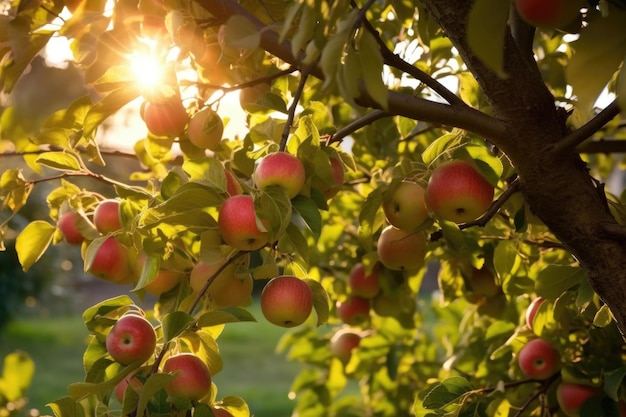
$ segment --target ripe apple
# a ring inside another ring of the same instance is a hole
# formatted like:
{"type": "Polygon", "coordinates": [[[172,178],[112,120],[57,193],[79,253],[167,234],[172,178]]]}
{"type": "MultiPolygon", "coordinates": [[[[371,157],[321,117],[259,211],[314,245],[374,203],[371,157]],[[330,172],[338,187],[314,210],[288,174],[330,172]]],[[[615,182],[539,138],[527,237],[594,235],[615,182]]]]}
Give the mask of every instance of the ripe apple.
{"type": "Polygon", "coordinates": [[[123,403],[123,399],[128,386],[130,386],[137,394],[143,386],[142,382],[138,379],[137,379],[132,372],[131,374],[127,376],[115,386],[114,390],[114,394],[117,399],[120,403],[123,403]]]}
{"type": "Polygon", "coordinates": [[[380,262],[389,269],[396,270],[412,271],[421,268],[424,262],[427,242],[425,233],[419,232],[407,232],[390,225],[383,229],[378,239],[377,247],[377,251],[380,262]]]}
{"type": "Polygon", "coordinates": [[[351,294],[367,298],[374,298],[380,291],[380,286],[379,277],[380,269],[379,264],[374,265],[373,270],[367,273],[364,265],[359,262],[353,266],[350,272],[348,282],[351,294]]]}
{"type": "Polygon", "coordinates": [[[163,269],[160,269],[157,274],[153,281],[152,281],[143,288],[149,293],[153,295],[158,296],[171,290],[180,282],[183,276],[181,273],[175,271],[171,271],[163,269]]]}
{"type": "Polygon", "coordinates": [[[576,0],[515,0],[515,7],[520,17],[530,24],[534,26],[546,28],[559,28],[568,24],[575,20],[580,13],[582,5],[580,1],[576,0]]]}
{"type": "MultiPolygon", "coordinates": [[[[231,263],[213,280],[207,291],[206,296],[215,308],[220,308],[250,305],[253,287],[253,280],[250,274],[243,274],[237,275],[237,263],[231,263]]],[[[190,275],[190,287],[195,293],[199,293],[204,287],[206,283],[226,261],[225,259],[211,264],[201,261],[196,264],[192,269],[190,275]]]]}
{"type": "Polygon", "coordinates": [[[493,272],[487,266],[480,269],[473,269],[468,278],[468,281],[471,287],[472,292],[480,296],[492,297],[500,293],[502,290],[496,281],[493,272]]]}
{"type": "Polygon", "coordinates": [[[286,192],[289,198],[293,198],[300,193],[304,185],[306,177],[305,169],[302,163],[297,157],[286,152],[274,152],[263,157],[256,162],[253,174],[253,179],[255,184],[258,188],[263,190],[270,186],[276,185],[282,187],[286,192]]]}
{"type": "Polygon", "coordinates": [[[494,188],[471,163],[463,160],[454,160],[443,163],[436,168],[430,177],[426,190],[426,203],[429,210],[442,219],[458,223],[465,223],[476,219],[486,212],[493,200],[494,194],[494,188]]]}
{"type": "Polygon", "coordinates": [[[201,399],[211,393],[211,375],[208,366],[197,356],[191,353],[182,353],[168,357],[163,364],[163,373],[176,373],[173,379],[166,385],[165,389],[169,396],[176,397],[181,397],[196,401],[201,399]]]}
{"type": "Polygon", "coordinates": [[[566,381],[559,382],[559,384],[556,391],[557,401],[562,412],[569,417],[579,417],[580,413],[580,409],[585,402],[590,398],[602,395],[601,390],[595,387],[566,381]]]}
{"type": "Polygon", "coordinates": [[[188,114],[179,97],[165,99],[160,101],[146,102],[143,107],[142,116],[145,123],[149,131],[155,135],[160,136],[178,136],[183,132],[189,120],[188,114]]]}
{"type": "Polygon", "coordinates": [[[348,330],[340,330],[334,334],[330,341],[330,349],[332,354],[345,364],[348,363],[351,357],[353,349],[359,346],[361,340],[361,336],[357,331],[346,329],[348,330]]]}
{"type": "Polygon", "coordinates": [[[255,211],[253,198],[249,195],[235,195],[228,198],[223,204],[219,210],[218,221],[218,227],[223,240],[228,245],[238,250],[247,251],[253,251],[259,249],[267,244],[270,236],[268,231],[259,230],[259,223],[255,211]]]}
{"type": "Polygon", "coordinates": [[[415,182],[407,181],[402,181],[396,186],[388,190],[385,194],[383,201],[383,210],[389,223],[399,229],[407,231],[413,231],[421,225],[430,217],[425,202],[425,190],[421,185],[415,182]]]}
{"type": "Polygon", "coordinates": [[[152,325],[146,318],[136,314],[126,314],[121,317],[110,330],[106,337],[105,342],[106,350],[115,360],[123,365],[128,365],[132,363],[138,362],[142,363],[152,357],[155,351],[157,339],[155,331],[152,325]]]}
{"type": "Polygon", "coordinates": [[[531,378],[540,380],[545,379],[551,376],[560,369],[560,355],[558,351],[552,347],[550,343],[543,339],[538,338],[529,341],[519,352],[518,357],[518,361],[520,368],[525,375],[531,378]]]}
{"type": "Polygon", "coordinates": [[[97,206],[93,214],[93,221],[96,228],[100,233],[105,234],[114,232],[119,230],[122,228],[120,216],[120,202],[117,200],[111,199],[107,199],[100,202],[97,206]]]}
{"type": "Polygon", "coordinates": [[[346,299],[337,303],[337,314],[339,319],[346,324],[354,326],[362,323],[369,319],[370,307],[370,301],[369,299],[353,295],[349,295],[346,299]]]}
{"type": "Polygon", "coordinates": [[[530,303],[526,311],[525,317],[527,325],[532,332],[533,329],[533,324],[537,313],[542,304],[547,300],[544,297],[538,296],[530,303]]]}
{"type": "Polygon", "coordinates": [[[212,410],[214,417],[233,417],[233,416],[230,412],[223,408],[217,407],[212,407],[212,410]]]}
{"type": "Polygon", "coordinates": [[[97,250],[90,267],[89,272],[98,278],[112,282],[121,282],[128,276],[131,271],[129,263],[128,252],[126,248],[113,236],[108,236],[102,243],[97,250]]]}
{"type": "Polygon", "coordinates": [[[243,188],[232,172],[225,168],[226,184],[226,191],[229,196],[239,195],[243,193],[243,188]]]}
{"type": "Polygon", "coordinates": [[[216,150],[221,141],[224,129],[224,124],[221,118],[214,110],[209,107],[207,107],[192,115],[189,121],[188,130],[188,137],[192,144],[200,148],[204,148],[212,150],[216,150]]]}
{"type": "Polygon", "coordinates": [[[80,216],[79,214],[73,211],[67,211],[60,215],[57,224],[57,226],[61,232],[66,243],[73,245],[80,245],[84,240],[84,238],[80,232],[77,225],[77,221],[80,216]]]}
{"type": "Polygon", "coordinates": [[[271,279],[263,288],[260,299],[260,304],[263,316],[271,323],[283,327],[294,327],[300,325],[308,318],[312,311],[313,303],[313,294],[308,284],[297,277],[288,275],[282,275],[271,279]]]}

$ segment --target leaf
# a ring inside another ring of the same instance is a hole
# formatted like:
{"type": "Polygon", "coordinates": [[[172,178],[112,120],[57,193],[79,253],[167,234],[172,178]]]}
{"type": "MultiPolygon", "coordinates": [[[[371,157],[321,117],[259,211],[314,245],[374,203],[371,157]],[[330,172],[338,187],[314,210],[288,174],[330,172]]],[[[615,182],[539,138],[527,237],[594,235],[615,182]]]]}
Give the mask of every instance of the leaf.
{"type": "Polygon", "coordinates": [[[319,326],[327,323],[329,317],[330,309],[330,300],[328,295],[326,291],[319,282],[309,278],[304,278],[303,281],[308,285],[312,292],[313,296],[313,306],[316,312],[317,316],[317,325],[319,326]]]}
{"type": "Polygon", "coordinates": [[[21,231],[16,240],[16,249],[20,263],[24,271],[27,271],[45,252],[51,243],[56,230],[55,226],[45,221],[37,220],[30,223],[21,231]]]}
{"type": "Polygon", "coordinates": [[[255,322],[256,320],[252,314],[248,310],[238,307],[230,307],[204,313],[198,320],[198,325],[201,327],[209,327],[227,323],[242,322],[255,322]]]}
{"type": "Polygon", "coordinates": [[[6,355],[3,362],[2,371],[2,376],[0,379],[0,392],[4,398],[10,402],[23,398],[25,391],[30,385],[35,371],[35,364],[28,354],[24,352],[18,351],[6,355]]]}
{"type": "Polygon", "coordinates": [[[562,265],[548,265],[538,273],[536,281],[536,289],[537,295],[550,299],[555,299],[569,289],[579,284],[586,277],[582,268],[562,265]]]}
{"type": "Polygon", "coordinates": [[[501,283],[504,287],[506,281],[517,272],[520,266],[521,262],[520,256],[518,254],[516,244],[511,241],[500,241],[495,249],[493,257],[494,267],[501,283]]]}
{"type": "Polygon", "coordinates": [[[224,29],[224,44],[226,47],[240,49],[253,49],[259,46],[261,37],[259,29],[248,19],[239,15],[233,15],[226,23],[224,29]]]}
{"type": "Polygon", "coordinates": [[[363,31],[359,44],[359,58],[361,63],[363,80],[365,84],[365,88],[373,100],[380,105],[382,109],[388,109],[388,91],[382,79],[383,65],[383,58],[377,42],[373,35],[368,31],[363,31]]]}
{"type": "Polygon", "coordinates": [[[136,98],[140,96],[140,90],[138,84],[129,84],[112,91],[98,102],[94,104],[85,117],[84,124],[84,130],[83,135],[87,138],[93,138],[97,129],[104,120],[114,114],[124,106],[136,98]]]}
{"type": "Polygon", "coordinates": [[[613,370],[604,372],[604,389],[606,393],[609,397],[615,401],[619,401],[619,390],[626,374],[626,366],[621,366],[613,370]]]}
{"type": "Polygon", "coordinates": [[[626,33],[624,26],[626,19],[626,13],[613,8],[611,12],[607,17],[599,17],[590,21],[587,27],[581,30],[579,39],[571,44],[572,48],[575,52],[566,68],[566,77],[568,82],[572,87],[573,93],[578,99],[576,106],[585,120],[589,117],[593,106],[598,97],[613,75],[618,70],[619,64],[623,61],[626,54],[626,33]]]}
{"type": "Polygon", "coordinates": [[[302,218],[311,232],[314,234],[315,239],[319,239],[322,229],[322,216],[314,201],[301,195],[297,195],[292,201],[293,208],[302,218]]]}
{"type": "Polygon", "coordinates": [[[594,326],[602,328],[607,326],[613,322],[613,318],[610,310],[607,305],[602,305],[598,310],[595,315],[593,321],[594,326]]]}
{"type": "Polygon", "coordinates": [[[40,164],[48,167],[54,169],[64,171],[80,171],[81,167],[78,158],[71,154],[64,152],[45,152],[39,155],[35,161],[40,164]]]}
{"type": "Polygon", "coordinates": [[[423,405],[425,408],[432,409],[437,409],[442,408],[460,398],[464,394],[470,391],[471,387],[468,381],[462,377],[450,377],[432,386],[424,398],[423,405]]]}
{"type": "Polygon", "coordinates": [[[191,316],[185,312],[181,311],[173,311],[173,312],[166,314],[162,321],[163,333],[164,341],[168,341],[173,339],[184,332],[195,319],[191,316]]]}
{"type": "Polygon", "coordinates": [[[56,417],[85,417],[85,410],[81,404],[76,402],[71,396],[66,396],[61,398],[47,404],[46,405],[51,408],[53,412],[56,417]]]}
{"type": "Polygon", "coordinates": [[[427,165],[431,165],[434,161],[451,147],[456,145],[460,140],[461,136],[460,132],[456,132],[446,133],[435,140],[423,151],[422,156],[422,161],[427,165]]]}
{"type": "Polygon", "coordinates": [[[504,71],[504,46],[509,14],[510,2],[498,0],[478,0],[474,2],[468,18],[467,29],[467,40],[470,47],[474,53],[485,65],[491,69],[502,78],[508,76],[504,71]]]}

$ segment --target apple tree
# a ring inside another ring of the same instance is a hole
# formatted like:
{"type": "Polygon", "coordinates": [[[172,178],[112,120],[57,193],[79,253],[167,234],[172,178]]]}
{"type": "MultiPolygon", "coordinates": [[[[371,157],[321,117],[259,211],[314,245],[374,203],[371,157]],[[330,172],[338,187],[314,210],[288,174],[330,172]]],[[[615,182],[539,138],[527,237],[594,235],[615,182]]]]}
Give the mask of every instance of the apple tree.
{"type": "Polygon", "coordinates": [[[8,94],[32,60],[53,37],[66,37],[90,93],[49,116],[37,132],[26,134],[12,108],[3,109],[1,151],[24,156],[25,169],[4,169],[0,181],[3,229],[25,205],[33,189],[44,183],[56,184],[47,197],[49,216],[28,223],[15,241],[23,269],[29,269],[52,245],[80,245],[85,272],[120,284],[120,295],[88,308],[82,317],[92,336],[84,354],[85,379],[69,386],[67,396],[50,402],[55,416],[111,413],[129,415],[252,415],[244,398],[220,392],[209,376],[227,371],[219,354],[219,337],[224,326],[258,318],[288,328],[278,347],[290,359],[306,365],[293,383],[294,416],[626,416],[624,340],[626,333],[626,210],[622,185],[605,186],[620,170],[626,90],[626,3],[621,0],[522,0],[322,1],[148,0],[109,2],[99,0],[14,1],[2,16],[1,87],[8,94]],[[110,117],[137,102],[147,133],[129,140],[142,169],[123,179],[99,173],[107,159],[97,140],[110,117]],[[146,347],[130,334],[108,343],[112,329],[128,315],[148,316],[156,341],[147,360],[137,353],[146,347]],[[226,96],[236,91],[247,115],[245,135],[226,136],[226,96]],[[253,282],[268,282],[259,299],[263,318],[249,312],[253,282]],[[149,84],[154,71],[136,74],[130,69],[139,56],[150,59],[159,76],[149,84]],[[188,364],[174,369],[163,364],[182,355],[201,360],[209,371],[188,364]],[[78,178],[109,185],[115,199],[76,184],[78,178]],[[152,311],[141,311],[132,300],[149,292],[159,297],[152,311]],[[438,288],[430,297],[419,291],[435,274],[438,288]],[[118,361],[112,352],[124,348],[137,360],[118,361]]]}

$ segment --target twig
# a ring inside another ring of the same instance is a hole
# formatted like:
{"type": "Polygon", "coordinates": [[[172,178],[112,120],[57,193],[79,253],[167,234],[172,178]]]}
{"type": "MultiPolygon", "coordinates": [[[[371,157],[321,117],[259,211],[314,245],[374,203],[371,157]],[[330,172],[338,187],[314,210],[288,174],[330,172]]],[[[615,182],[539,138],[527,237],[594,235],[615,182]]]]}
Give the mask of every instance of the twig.
{"type": "Polygon", "coordinates": [[[301,78],[297,89],[294,94],[292,102],[288,110],[288,116],[281,137],[279,148],[280,151],[284,151],[286,147],[289,134],[291,128],[295,117],[295,113],[307,80],[313,66],[305,66],[301,72],[301,78]]]}
{"type": "Polygon", "coordinates": [[[359,118],[340,129],[331,136],[328,141],[328,144],[339,142],[344,138],[365,126],[366,126],[380,119],[392,116],[394,115],[382,110],[375,110],[359,118]]]}
{"type": "Polygon", "coordinates": [[[605,108],[585,124],[572,132],[555,144],[552,149],[552,152],[557,154],[574,151],[576,147],[594,134],[621,112],[617,101],[613,101],[605,108]]]}

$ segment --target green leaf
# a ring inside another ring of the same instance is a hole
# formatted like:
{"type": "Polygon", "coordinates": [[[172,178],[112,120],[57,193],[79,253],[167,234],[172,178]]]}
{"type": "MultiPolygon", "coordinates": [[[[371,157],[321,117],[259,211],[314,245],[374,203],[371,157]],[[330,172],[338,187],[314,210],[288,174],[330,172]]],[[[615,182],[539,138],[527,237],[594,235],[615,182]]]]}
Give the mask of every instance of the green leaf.
{"type": "Polygon", "coordinates": [[[450,377],[432,386],[424,398],[423,404],[425,408],[432,409],[439,409],[457,400],[464,394],[471,390],[471,386],[465,378],[461,377],[450,377]]]}
{"type": "Polygon", "coordinates": [[[293,208],[302,218],[311,232],[314,234],[315,239],[319,239],[322,229],[322,217],[320,211],[317,207],[317,205],[313,200],[298,194],[292,201],[293,208]]]}
{"type": "Polygon", "coordinates": [[[56,417],[85,417],[85,410],[82,404],[76,402],[71,396],[66,396],[61,398],[47,404],[46,405],[51,408],[52,411],[56,417]]]}
{"type": "Polygon", "coordinates": [[[140,96],[140,90],[138,84],[127,84],[122,87],[112,91],[98,102],[94,104],[85,117],[84,124],[84,131],[83,133],[86,138],[93,138],[97,129],[101,124],[105,120],[136,98],[140,96]]]}
{"type": "Polygon", "coordinates": [[[261,37],[259,29],[248,19],[240,15],[234,15],[226,22],[224,30],[224,44],[226,47],[240,49],[253,49],[259,46],[261,37]]]}
{"type": "Polygon", "coordinates": [[[602,328],[607,326],[613,322],[613,318],[610,310],[607,305],[602,305],[598,310],[595,315],[593,321],[594,326],[602,328]]]}
{"type": "Polygon", "coordinates": [[[615,401],[619,401],[619,391],[622,383],[626,374],[626,366],[621,366],[613,370],[604,372],[604,389],[606,393],[609,397],[615,401]]]}
{"type": "Polygon", "coordinates": [[[55,226],[45,221],[39,220],[35,220],[27,225],[20,233],[16,240],[16,249],[20,263],[24,271],[27,271],[45,252],[51,243],[56,230],[55,226]]]}
{"type": "Polygon", "coordinates": [[[501,283],[504,287],[506,283],[517,271],[521,264],[521,259],[518,253],[517,248],[515,243],[511,241],[500,241],[495,249],[493,257],[494,267],[501,283]]]}
{"type": "Polygon", "coordinates": [[[139,400],[137,406],[137,415],[140,416],[147,415],[145,411],[151,399],[155,398],[157,395],[174,377],[173,375],[160,373],[154,373],[146,380],[139,394],[139,400]]]}
{"type": "Polygon", "coordinates": [[[585,273],[581,268],[577,267],[561,265],[548,265],[538,273],[536,281],[536,289],[537,295],[550,299],[555,299],[569,289],[579,284],[585,277],[585,273]]]}
{"type": "Polygon", "coordinates": [[[174,311],[164,316],[162,321],[163,333],[164,340],[167,341],[171,340],[184,332],[195,320],[194,318],[185,312],[181,311],[174,311]]]}
{"type": "Polygon", "coordinates": [[[313,296],[313,306],[316,312],[317,316],[317,325],[320,326],[327,323],[329,317],[330,309],[330,300],[328,295],[326,291],[319,282],[309,278],[304,278],[303,281],[308,285],[312,292],[313,296]]]}
{"type": "Polygon", "coordinates": [[[626,32],[623,27],[626,20],[626,13],[614,8],[607,16],[594,19],[589,22],[588,26],[582,29],[578,40],[572,43],[572,48],[575,52],[566,68],[567,81],[571,84],[574,95],[579,99],[576,105],[584,121],[587,119],[597,98],[617,70],[626,53],[626,32]]]}
{"type": "Polygon", "coordinates": [[[24,397],[25,390],[30,386],[35,370],[35,364],[28,354],[24,352],[18,351],[6,355],[3,362],[2,373],[0,380],[0,392],[4,398],[10,402],[19,400],[24,397]]]}
{"type": "Polygon", "coordinates": [[[230,307],[204,313],[198,320],[198,326],[203,327],[209,327],[227,323],[242,322],[255,322],[256,320],[252,314],[248,310],[238,307],[230,307]]]}
{"type": "Polygon", "coordinates": [[[383,60],[379,45],[373,35],[365,29],[362,33],[358,47],[359,49],[359,57],[362,68],[362,75],[366,90],[373,100],[380,105],[382,109],[388,109],[388,91],[382,79],[383,60]]]}
{"type": "Polygon", "coordinates": [[[54,169],[64,171],[79,171],[81,168],[78,158],[71,154],[63,152],[45,152],[37,157],[36,162],[40,164],[48,167],[54,169]]]}
{"type": "Polygon", "coordinates": [[[444,134],[435,140],[423,151],[422,156],[422,161],[427,165],[431,164],[450,148],[457,145],[460,141],[461,137],[461,133],[458,131],[444,134]]]}
{"type": "Polygon", "coordinates": [[[478,0],[473,3],[472,9],[468,17],[467,30],[467,40],[470,47],[476,56],[488,67],[501,77],[503,78],[507,75],[504,71],[504,49],[505,35],[507,28],[510,6],[510,2],[498,0],[478,0]]]}

